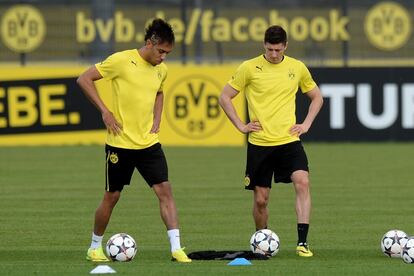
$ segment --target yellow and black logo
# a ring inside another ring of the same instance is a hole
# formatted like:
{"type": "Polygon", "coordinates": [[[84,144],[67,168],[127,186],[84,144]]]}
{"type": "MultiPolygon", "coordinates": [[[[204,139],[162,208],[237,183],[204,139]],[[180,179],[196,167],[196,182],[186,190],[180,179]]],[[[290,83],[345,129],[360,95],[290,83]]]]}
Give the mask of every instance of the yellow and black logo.
{"type": "Polygon", "coordinates": [[[221,86],[215,80],[203,75],[191,75],[180,79],[174,84],[167,95],[166,99],[165,112],[167,120],[175,132],[184,137],[192,139],[203,139],[213,135],[224,125],[225,117],[219,105],[219,95],[221,91],[221,86]]]}
{"type": "Polygon", "coordinates": [[[46,25],[43,17],[39,10],[30,5],[15,5],[8,9],[5,13],[1,21],[1,33],[4,44],[13,51],[20,53],[25,53],[33,51],[42,44],[46,33],[46,25]]]}
{"type": "Polygon", "coordinates": [[[246,187],[250,185],[250,180],[249,175],[246,175],[244,179],[244,184],[246,187]]]}
{"type": "Polygon", "coordinates": [[[294,80],[295,78],[295,74],[293,69],[289,69],[288,73],[288,77],[290,80],[294,80]]]}
{"type": "Polygon", "coordinates": [[[115,164],[119,161],[118,156],[116,153],[111,153],[109,157],[109,159],[111,162],[111,163],[115,164]]]}
{"type": "Polygon", "coordinates": [[[373,46],[381,50],[390,51],[403,47],[407,42],[411,34],[411,21],[410,16],[405,7],[395,2],[381,2],[372,7],[368,12],[366,16],[364,25],[366,34],[368,39],[373,46]]]}

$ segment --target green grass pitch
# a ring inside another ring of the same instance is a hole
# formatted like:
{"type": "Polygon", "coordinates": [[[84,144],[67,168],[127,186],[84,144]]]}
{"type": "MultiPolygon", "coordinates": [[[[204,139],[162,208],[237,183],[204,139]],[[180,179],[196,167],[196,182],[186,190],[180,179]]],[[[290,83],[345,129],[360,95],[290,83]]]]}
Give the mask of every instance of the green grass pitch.
{"type": "MultiPolygon", "coordinates": [[[[311,226],[308,240],[315,254],[314,258],[306,259],[297,257],[294,250],[297,236],[293,186],[284,184],[274,185],[271,194],[269,227],[277,233],[281,240],[281,251],[269,261],[253,261],[251,266],[227,266],[228,261],[195,261],[189,265],[170,262],[169,245],[165,229],[160,218],[157,199],[138,174],[134,174],[131,185],[125,189],[111,219],[104,241],[117,232],[127,232],[135,238],[138,244],[138,254],[131,263],[109,263],[120,275],[376,275],[408,275],[414,268],[400,260],[383,257],[379,247],[380,238],[388,230],[398,228],[414,235],[412,208],[414,190],[413,143],[332,143],[304,143],[310,160],[313,203],[311,226]]],[[[90,240],[94,212],[103,194],[104,176],[104,146],[72,146],[68,147],[0,147],[0,275],[87,275],[95,266],[84,259],[90,240]]],[[[169,162],[170,176],[179,213],[182,242],[188,252],[203,250],[248,250],[250,236],[255,231],[251,214],[252,194],[243,187],[245,159],[245,148],[196,148],[166,147],[165,151],[169,162]]]]}

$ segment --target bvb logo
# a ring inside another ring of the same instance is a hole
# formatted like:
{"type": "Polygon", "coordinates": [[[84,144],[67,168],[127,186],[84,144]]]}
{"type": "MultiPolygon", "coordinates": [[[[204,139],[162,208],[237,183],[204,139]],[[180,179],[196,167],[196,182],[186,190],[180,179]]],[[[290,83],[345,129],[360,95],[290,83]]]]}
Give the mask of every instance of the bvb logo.
{"type": "Polygon", "coordinates": [[[244,180],[244,184],[246,187],[250,185],[250,179],[249,175],[246,175],[244,180]]]}
{"type": "Polygon", "coordinates": [[[394,2],[382,2],[372,7],[368,12],[366,16],[364,25],[366,34],[372,45],[381,50],[390,51],[403,47],[410,37],[411,31],[411,21],[410,16],[405,8],[399,4],[394,2]]]}
{"type": "Polygon", "coordinates": [[[111,162],[111,163],[115,164],[119,161],[118,157],[116,153],[111,153],[109,158],[111,162]]]}
{"type": "Polygon", "coordinates": [[[221,87],[215,81],[204,75],[191,75],[180,79],[173,84],[171,90],[167,93],[166,100],[166,117],[173,130],[184,137],[192,139],[203,139],[215,134],[224,123],[225,117],[221,111],[218,100],[221,87]]]}
{"type": "Polygon", "coordinates": [[[1,35],[5,45],[13,51],[20,53],[26,53],[34,50],[43,42],[46,31],[46,26],[42,15],[35,7],[28,5],[15,5],[6,11],[1,21],[1,35]]]}

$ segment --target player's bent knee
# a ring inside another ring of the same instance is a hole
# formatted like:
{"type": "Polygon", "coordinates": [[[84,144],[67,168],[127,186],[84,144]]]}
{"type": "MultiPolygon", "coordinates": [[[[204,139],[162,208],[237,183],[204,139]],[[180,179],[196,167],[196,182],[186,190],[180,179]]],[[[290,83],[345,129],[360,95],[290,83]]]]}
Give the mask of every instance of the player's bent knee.
{"type": "Polygon", "coordinates": [[[104,196],[105,201],[112,205],[115,205],[118,201],[120,197],[120,192],[118,191],[114,191],[116,192],[106,192],[105,194],[105,198],[104,196]]]}

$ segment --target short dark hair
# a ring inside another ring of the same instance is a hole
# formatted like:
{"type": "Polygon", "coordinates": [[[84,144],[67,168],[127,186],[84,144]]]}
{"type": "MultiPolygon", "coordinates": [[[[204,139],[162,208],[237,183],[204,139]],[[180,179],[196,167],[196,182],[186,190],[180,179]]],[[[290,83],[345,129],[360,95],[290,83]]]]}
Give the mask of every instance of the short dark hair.
{"type": "Polygon", "coordinates": [[[162,19],[158,18],[155,18],[151,23],[145,30],[145,36],[144,40],[146,41],[150,39],[152,43],[162,43],[166,42],[172,44],[174,44],[175,40],[175,36],[172,28],[171,25],[162,19]]]}
{"type": "Polygon", "coordinates": [[[285,44],[287,43],[287,34],[285,30],[280,26],[276,25],[273,25],[268,28],[265,33],[264,40],[265,43],[276,44],[282,43],[285,44]]]}

